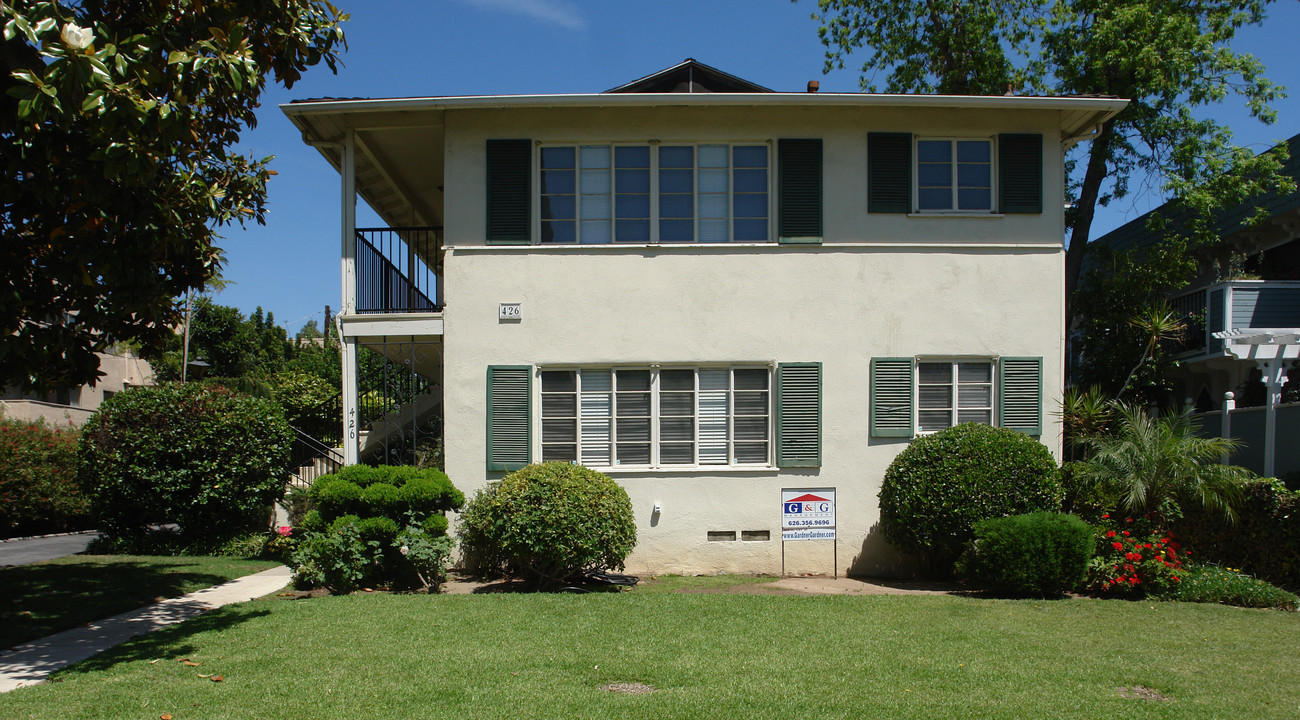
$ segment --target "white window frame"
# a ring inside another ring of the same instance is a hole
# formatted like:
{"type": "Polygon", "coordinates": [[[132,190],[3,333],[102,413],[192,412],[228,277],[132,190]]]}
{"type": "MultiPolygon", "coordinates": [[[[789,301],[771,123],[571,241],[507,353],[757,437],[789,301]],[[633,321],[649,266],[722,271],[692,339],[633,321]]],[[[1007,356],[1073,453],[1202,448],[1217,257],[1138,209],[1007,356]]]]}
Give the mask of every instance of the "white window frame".
{"type": "Polygon", "coordinates": [[[915,400],[913,410],[913,428],[916,436],[933,434],[960,424],[959,415],[960,410],[989,410],[989,426],[998,426],[998,359],[990,357],[975,357],[946,356],[942,357],[915,357],[915,371],[913,381],[913,391],[915,400]],[[946,428],[930,429],[922,429],[921,418],[922,410],[934,410],[939,408],[923,408],[921,397],[921,364],[947,364],[951,366],[951,382],[947,384],[952,388],[952,403],[947,409],[952,413],[949,424],[946,428]],[[960,385],[974,386],[979,385],[988,385],[990,394],[988,406],[960,408],[960,385]],[[989,365],[989,382],[960,382],[959,367],[960,363],[977,363],[989,365]]]}
{"type": "Polygon", "coordinates": [[[578,463],[604,471],[654,470],[703,471],[724,469],[753,470],[771,469],[774,465],[775,447],[775,371],[770,363],[735,363],[731,364],[668,365],[650,364],[635,365],[543,366],[537,369],[536,411],[533,421],[539,430],[535,435],[535,456],[545,461],[545,446],[569,443],[544,443],[544,421],[548,419],[544,413],[542,395],[542,379],[544,372],[575,372],[576,431],[575,444],[578,463]],[[617,402],[618,386],[617,374],[621,371],[650,371],[650,462],[646,464],[621,463],[618,458],[617,402]],[[694,375],[693,404],[693,463],[663,463],[661,457],[661,373],[667,370],[692,370],[694,375]],[[766,418],[765,457],[762,462],[744,463],[737,462],[736,411],[736,393],[745,391],[736,389],[735,374],[736,370],[762,370],[767,379],[765,416],[740,416],[766,418]],[[583,393],[582,376],[584,372],[611,372],[610,432],[609,441],[611,465],[588,464],[583,457],[581,401],[583,393]],[[723,463],[700,463],[700,375],[701,370],[728,370],[727,407],[727,461],[723,463]]]}
{"type": "Polygon", "coordinates": [[[702,140],[600,141],[540,141],[534,144],[533,177],[533,231],[532,244],[551,247],[575,246],[596,247],[607,245],[630,247],[653,245],[681,245],[772,244],[776,242],[777,169],[775,165],[774,139],[763,139],[706,141],[702,140]],[[622,242],[617,241],[616,194],[613,158],[617,147],[650,147],[650,231],[648,243],[622,242]],[[575,215],[575,239],[572,243],[542,242],[542,151],[551,148],[573,148],[575,152],[575,215]],[[659,148],[665,146],[675,147],[688,146],[693,149],[692,196],[693,231],[691,241],[660,241],[660,181],[659,148]],[[766,168],[767,232],[764,240],[735,241],[735,147],[763,146],[766,151],[766,168]],[[610,243],[583,243],[582,235],[581,151],[582,147],[609,147],[611,160],[610,166],[611,238],[610,243]],[[707,242],[700,241],[699,149],[703,146],[724,146],[728,147],[727,240],[707,242]]]}
{"type": "Polygon", "coordinates": [[[913,213],[921,215],[983,215],[996,214],[998,199],[998,173],[997,138],[992,136],[914,136],[912,151],[912,181],[913,213]],[[988,143],[990,176],[989,185],[989,204],[988,208],[970,209],[960,209],[958,197],[958,176],[957,143],[963,141],[983,141],[988,143]],[[952,176],[949,188],[952,208],[947,209],[921,209],[920,158],[920,143],[931,141],[950,142],[952,151],[952,176]]]}

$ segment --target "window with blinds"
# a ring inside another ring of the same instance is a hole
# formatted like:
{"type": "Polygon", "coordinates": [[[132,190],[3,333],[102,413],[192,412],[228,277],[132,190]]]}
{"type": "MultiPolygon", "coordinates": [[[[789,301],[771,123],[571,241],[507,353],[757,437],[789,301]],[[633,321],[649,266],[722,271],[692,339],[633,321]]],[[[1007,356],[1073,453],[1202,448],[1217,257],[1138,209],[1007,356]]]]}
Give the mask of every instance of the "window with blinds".
{"type": "Polygon", "coordinates": [[[739,366],[691,368],[592,368],[541,371],[542,461],[574,461],[587,466],[657,466],[767,465],[771,463],[771,374],[768,368],[739,366]]]}
{"type": "Polygon", "coordinates": [[[543,244],[680,243],[766,242],[771,239],[769,197],[771,192],[770,151],[768,144],[712,144],[612,145],[547,145],[540,149],[540,239],[543,244]]]}

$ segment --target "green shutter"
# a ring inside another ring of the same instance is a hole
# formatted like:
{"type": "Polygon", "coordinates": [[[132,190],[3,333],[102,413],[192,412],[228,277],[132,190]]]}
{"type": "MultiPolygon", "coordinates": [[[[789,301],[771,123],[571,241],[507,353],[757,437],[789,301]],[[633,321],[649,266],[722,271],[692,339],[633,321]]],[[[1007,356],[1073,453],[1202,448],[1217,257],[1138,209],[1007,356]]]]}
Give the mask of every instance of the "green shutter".
{"type": "Polygon", "coordinates": [[[777,416],[776,421],[777,463],[778,467],[816,467],[821,465],[821,383],[822,363],[781,363],[777,369],[777,416]]]}
{"type": "Polygon", "coordinates": [[[486,239],[488,244],[527,244],[531,242],[530,229],[531,203],[531,141],[526,140],[488,140],[486,148],[486,175],[487,183],[486,206],[486,239]]]}
{"type": "Polygon", "coordinates": [[[1043,136],[1039,134],[1003,134],[998,137],[999,157],[999,205],[1001,213],[1042,213],[1042,184],[1043,136]]]}
{"type": "Polygon", "coordinates": [[[913,417],[914,389],[914,358],[872,358],[870,366],[870,436],[875,437],[898,437],[909,438],[914,435],[913,417]]]}
{"type": "Polygon", "coordinates": [[[868,211],[874,213],[910,213],[912,209],[912,135],[907,133],[868,133],[868,211]]]}
{"type": "Polygon", "coordinates": [[[1033,435],[1042,435],[1042,380],[1043,358],[1000,358],[999,363],[999,426],[1033,435]]]}
{"type": "Polygon", "coordinates": [[[822,213],[823,151],[821,139],[778,139],[778,207],[779,243],[820,243],[822,239],[822,213]]]}
{"type": "Polygon", "coordinates": [[[492,471],[508,471],[520,469],[531,462],[530,411],[532,368],[528,366],[489,366],[487,373],[487,470],[492,471]]]}

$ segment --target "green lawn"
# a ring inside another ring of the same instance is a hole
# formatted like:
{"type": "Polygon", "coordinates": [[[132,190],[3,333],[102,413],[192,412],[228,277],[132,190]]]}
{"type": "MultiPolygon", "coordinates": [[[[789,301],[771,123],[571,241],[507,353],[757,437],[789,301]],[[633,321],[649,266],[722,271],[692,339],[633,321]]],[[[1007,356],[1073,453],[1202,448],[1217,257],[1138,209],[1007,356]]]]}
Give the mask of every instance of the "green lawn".
{"type": "Polygon", "coordinates": [[[173,597],[273,567],[275,562],[218,557],[155,557],[118,555],[114,556],[70,556],[42,563],[0,569],[0,649],[150,604],[161,598],[173,597]]]}
{"type": "Polygon", "coordinates": [[[434,596],[369,594],[302,600],[275,598],[232,606],[131,642],[61,673],[57,682],[0,695],[0,717],[171,718],[508,718],[1011,718],[1287,718],[1300,717],[1300,614],[1206,605],[1089,600],[1015,601],[929,596],[776,596],[632,592],[619,594],[434,596]],[[618,682],[651,684],[657,692],[634,695],[603,691],[601,686],[618,682]],[[1119,688],[1147,687],[1169,700],[1124,699],[1119,688]]]}

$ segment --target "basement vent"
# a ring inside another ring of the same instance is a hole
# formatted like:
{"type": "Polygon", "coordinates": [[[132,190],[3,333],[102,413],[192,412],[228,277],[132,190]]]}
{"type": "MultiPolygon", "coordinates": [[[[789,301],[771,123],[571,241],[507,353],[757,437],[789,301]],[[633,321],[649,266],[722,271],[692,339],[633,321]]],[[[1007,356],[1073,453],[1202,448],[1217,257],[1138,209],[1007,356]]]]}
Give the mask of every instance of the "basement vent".
{"type": "Polygon", "coordinates": [[[744,541],[770,541],[770,531],[766,530],[750,530],[748,531],[742,531],[741,538],[744,541]]]}
{"type": "Polygon", "coordinates": [[[736,541],[736,531],[707,531],[707,538],[709,542],[732,542],[736,541]]]}

